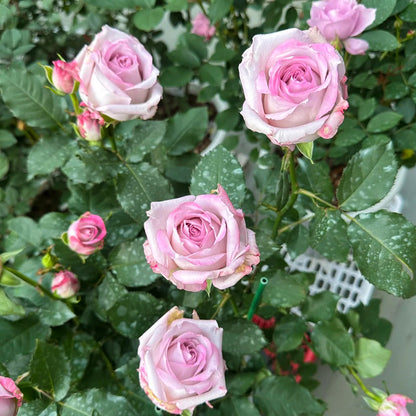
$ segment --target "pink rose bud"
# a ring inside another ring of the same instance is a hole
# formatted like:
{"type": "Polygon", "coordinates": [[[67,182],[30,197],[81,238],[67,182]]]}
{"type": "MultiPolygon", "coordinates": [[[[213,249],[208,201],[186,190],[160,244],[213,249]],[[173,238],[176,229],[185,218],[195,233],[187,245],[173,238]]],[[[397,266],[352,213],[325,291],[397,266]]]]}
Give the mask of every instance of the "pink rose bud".
{"type": "Polygon", "coordinates": [[[56,273],[53,279],[51,288],[52,292],[58,294],[62,298],[69,298],[75,295],[79,291],[80,285],[79,281],[75,274],[67,270],[56,273]]]}
{"type": "Polygon", "coordinates": [[[70,62],[66,62],[61,60],[52,61],[54,66],[52,74],[52,80],[54,85],[58,90],[67,94],[72,93],[74,86],[75,81],[79,79],[77,67],[77,63],[74,61],[70,62]]]}
{"type": "Polygon", "coordinates": [[[335,135],[344,118],[343,113],[348,107],[344,60],[341,56],[319,33],[317,29],[302,31],[294,28],[264,35],[255,35],[252,44],[243,54],[243,58],[239,68],[240,78],[246,99],[241,113],[248,128],[256,132],[265,134],[274,144],[294,149],[296,144],[310,142],[319,137],[330,139],[335,135]]]}
{"type": "Polygon", "coordinates": [[[209,279],[216,288],[224,289],[233,285],[252,271],[252,266],[258,264],[260,255],[256,242],[254,232],[246,228],[243,211],[235,209],[224,189],[219,184],[216,194],[193,196],[192,195],[170,200],[151,203],[151,208],[147,214],[149,218],[144,225],[147,240],[144,244],[144,250],[146,258],[154,272],[160,273],[179,288],[191,291],[200,291],[206,288],[209,279]]]}
{"type": "Polygon", "coordinates": [[[413,403],[413,400],[406,396],[399,394],[391,394],[383,400],[382,404],[379,408],[377,416],[410,416],[406,408],[407,403],[413,403]]]}
{"type": "Polygon", "coordinates": [[[209,41],[214,35],[216,31],[216,30],[215,26],[210,25],[210,20],[202,13],[198,13],[192,22],[192,33],[196,34],[205,38],[206,41],[209,41]]]}
{"type": "Polygon", "coordinates": [[[100,216],[86,212],[76,221],[71,224],[67,232],[68,240],[68,244],[71,249],[79,254],[87,256],[92,254],[97,251],[102,249],[104,244],[104,238],[106,234],[106,228],[104,222],[100,216]]]}
{"type": "Polygon", "coordinates": [[[123,121],[137,118],[148,119],[154,116],[162,94],[162,87],[157,81],[159,70],[153,66],[152,56],[136,38],[123,32],[105,25],[95,37],[90,45],[84,47],[75,58],[79,68],[80,80],[80,86],[79,93],[83,101],[93,110],[119,121],[123,121]]]}
{"type": "Polygon", "coordinates": [[[21,407],[23,399],[23,395],[12,379],[6,377],[0,376],[0,416],[16,416],[18,412],[18,408],[21,407]]]}
{"type": "Polygon", "coordinates": [[[368,47],[367,41],[352,38],[362,33],[375,19],[376,13],[376,9],[372,8],[367,8],[363,5],[359,5],[356,0],[325,0],[312,2],[311,17],[307,22],[311,27],[317,27],[324,37],[329,41],[341,40],[349,53],[355,55],[360,54],[364,54],[368,47]]]}
{"type": "Polygon", "coordinates": [[[172,414],[180,414],[185,410],[192,412],[197,405],[223,396],[227,393],[224,374],[226,368],[222,355],[222,330],[215,320],[200,320],[194,311],[194,319],[183,318],[183,312],[175,306],[159,320],[139,338],[140,344],[138,350],[138,354],[140,358],[139,377],[141,386],[153,403],[160,408],[172,414]]]}
{"type": "Polygon", "coordinates": [[[105,123],[104,119],[102,118],[100,114],[87,108],[83,112],[77,116],[77,126],[79,130],[80,134],[85,140],[92,141],[99,141],[102,137],[101,132],[101,128],[105,123]]]}

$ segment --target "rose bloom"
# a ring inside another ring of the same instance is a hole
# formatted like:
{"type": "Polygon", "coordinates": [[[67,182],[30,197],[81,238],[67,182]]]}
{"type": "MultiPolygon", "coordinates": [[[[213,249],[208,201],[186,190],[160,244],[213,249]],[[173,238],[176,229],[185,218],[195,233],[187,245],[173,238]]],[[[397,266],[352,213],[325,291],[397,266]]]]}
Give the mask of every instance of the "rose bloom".
{"type": "Polygon", "coordinates": [[[61,271],[55,274],[55,277],[53,278],[51,288],[52,292],[58,294],[62,298],[69,298],[75,295],[79,291],[80,285],[79,281],[74,273],[67,270],[61,271]]]}
{"type": "Polygon", "coordinates": [[[78,72],[77,63],[73,61],[71,62],[66,62],[61,60],[57,60],[53,62],[54,67],[52,73],[52,81],[56,89],[64,93],[69,94],[73,92],[74,86],[76,80],[79,80],[78,72]]]}
{"type": "Polygon", "coordinates": [[[116,120],[123,121],[137,118],[148,119],[154,116],[162,94],[162,88],[157,81],[158,69],[154,67],[152,57],[138,40],[132,36],[118,30],[105,25],[100,33],[95,36],[91,44],[83,48],[75,59],[79,67],[80,85],[79,93],[83,101],[92,109],[116,120]]]}
{"type": "Polygon", "coordinates": [[[175,306],[159,320],[139,338],[140,343],[138,353],[140,358],[139,377],[141,386],[150,399],[160,408],[172,414],[180,414],[185,410],[192,412],[197,405],[223,396],[227,393],[224,374],[226,368],[222,356],[222,330],[215,320],[199,320],[195,311],[192,319],[183,318],[183,312],[175,306]]]}
{"type": "Polygon", "coordinates": [[[67,232],[68,244],[71,249],[79,254],[88,256],[103,248],[104,242],[104,238],[107,232],[104,222],[100,216],[86,212],[76,221],[71,224],[67,232]]]}
{"type": "Polygon", "coordinates": [[[104,120],[99,113],[86,108],[81,114],[77,115],[77,126],[80,134],[85,140],[92,141],[98,141],[102,138],[101,131],[101,126],[105,124],[104,120]]]}
{"type": "Polygon", "coordinates": [[[384,399],[378,411],[377,416],[410,416],[406,408],[407,403],[413,403],[413,400],[403,395],[399,394],[392,394],[384,399]]]}
{"type": "Polygon", "coordinates": [[[341,40],[348,52],[353,55],[364,54],[368,47],[368,43],[364,40],[353,38],[363,32],[365,28],[375,21],[376,13],[376,9],[372,8],[367,8],[363,5],[357,4],[356,0],[325,0],[323,1],[316,1],[312,3],[311,12],[311,17],[307,22],[309,26],[318,28],[322,35],[329,41],[341,40]]]}
{"type": "Polygon", "coordinates": [[[13,380],[7,377],[0,376],[0,416],[16,416],[18,412],[18,408],[21,407],[23,399],[23,395],[13,380]]]}
{"type": "Polygon", "coordinates": [[[243,211],[235,209],[224,189],[219,184],[217,194],[213,194],[194,196],[192,195],[166,201],[152,202],[150,211],[146,214],[150,217],[143,225],[148,239],[144,244],[144,250],[147,260],[154,272],[160,273],[179,288],[191,291],[199,291],[206,288],[209,279],[216,288],[224,289],[233,285],[243,277],[251,272],[252,266],[259,263],[259,252],[256,244],[254,231],[246,229],[243,211]]]}
{"type": "Polygon", "coordinates": [[[216,31],[216,30],[215,26],[210,25],[210,20],[202,13],[198,13],[192,22],[192,33],[196,34],[205,38],[206,41],[209,41],[214,35],[216,31]]]}
{"type": "Polygon", "coordinates": [[[333,137],[344,118],[343,111],[348,108],[344,62],[339,53],[325,41],[316,29],[301,31],[296,28],[268,34],[254,36],[252,46],[244,52],[242,61],[239,67],[240,77],[245,97],[243,108],[241,113],[248,128],[254,131],[265,134],[275,144],[293,149],[296,144],[314,141],[318,136],[328,139],[333,137]]]}

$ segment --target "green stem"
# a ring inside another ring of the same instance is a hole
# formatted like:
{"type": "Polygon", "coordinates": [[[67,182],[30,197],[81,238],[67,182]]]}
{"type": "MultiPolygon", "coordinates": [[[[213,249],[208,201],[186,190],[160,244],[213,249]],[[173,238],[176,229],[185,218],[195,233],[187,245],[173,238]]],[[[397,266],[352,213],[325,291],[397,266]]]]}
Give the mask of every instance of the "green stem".
{"type": "Polygon", "coordinates": [[[339,209],[338,207],[322,199],[313,193],[304,189],[301,188],[297,190],[298,194],[301,194],[309,197],[310,198],[320,202],[330,208],[335,209],[339,209]]]}
{"type": "Polygon", "coordinates": [[[283,227],[278,230],[278,235],[279,235],[301,224],[308,221],[314,217],[315,215],[316,214],[312,214],[304,217],[295,222],[294,222],[283,227]]]}
{"type": "Polygon", "coordinates": [[[47,289],[39,283],[36,281],[23,274],[16,270],[6,266],[4,266],[4,270],[6,270],[22,280],[26,283],[42,291],[45,295],[54,300],[60,300],[65,302],[65,300],[54,294],[47,289]]]}
{"type": "Polygon", "coordinates": [[[260,278],[260,282],[255,294],[255,295],[251,303],[247,317],[248,320],[251,321],[256,310],[261,299],[262,294],[269,280],[265,277],[260,278]]]}
{"type": "Polygon", "coordinates": [[[229,292],[225,292],[224,294],[223,292],[223,297],[216,310],[210,319],[212,319],[211,320],[215,318],[219,312],[230,298],[231,298],[231,294],[229,292]]]}
{"type": "Polygon", "coordinates": [[[378,402],[381,402],[382,400],[380,397],[370,391],[364,384],[357,373],[351,366],[347,366],[347,368],[349,372],[357,382],[360,387],[367,396],[374,400],[378,402]]]}
{"type": "Polygon", "coordinates": [[[79,102],[77,97],[75,93],[71,93],[70,96],[73,107],[76,115],[78,115],[82,113],[82,110],[79,104],[79,102]]]}
{"type": "Polygon", "coordinates": [[[292,208],[296,201],[298,196],[298,186],[296,178],[294,159],[294,153],[290,151],[289,160],[289,170],[291,186],[291,194],[288,200],[281,210],[277,214],[272,233],[272,239],[275,240],[277,236],[278,232],[279,226],[285,214],[292,208]]]}

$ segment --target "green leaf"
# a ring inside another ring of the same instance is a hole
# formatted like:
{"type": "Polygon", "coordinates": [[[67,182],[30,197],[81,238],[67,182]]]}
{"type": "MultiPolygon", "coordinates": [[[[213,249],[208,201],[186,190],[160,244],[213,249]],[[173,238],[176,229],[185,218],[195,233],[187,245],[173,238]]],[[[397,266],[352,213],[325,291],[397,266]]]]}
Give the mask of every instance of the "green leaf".
{"type": "Polygon", "coordinates": [[[63,101],[46,89],[37,77],[24,70],[16,69],[0,72],[0,86],[3,97],[3,99],[15,116],[23,120],[33,127],[51,128],[56,127],[65,119],[65,113],[62,105],[63,101]]]}
{"type": "Polygon", "coordinates": [[[71,223],[70,219],[67,214],[56,212],[49,212],[41,217],[38,223],[44,238],[47,239],[57,238],[62,235],[63,232],[67,231],[71,223]]]}
{"type": "Polygon", "coordinates": [[[374,340],[365,338],[360,338],[356,344],[356,355],[354,360],[356,369],[357,369],[361,377],[366,378],[375,377],[382,373],[389,360],[391,355],[391,351],[385,348],[378,342],[374,340]]]}
{"type": "Polygon", "coordinates": [[[168,66],[162,70],[160,75],[159,80],[163,87],[180,87],[184,86],[191,81],[193,76],[193,72],[191,69],[184,66],[168,66]]]}
{"type": "Polygon", "coordinates": [[[21,305],[17,304],[10,299],[6,294],[2,288],[0,288],[0,314],[1,316],[12,315],[18,315],[22,316],[25,315],[25,310],[21,305]]]}
{"type": "Polygon", "coordinates": [[[350,211],[356,211],[368,208],[380,201],[389,191],[392,187],[397,174],[397,164],[393,147],[391,142],[386,144],[375,145],[361,150],[352,157],[343,172],[337,191],[337,196],[340,206],[344,209],[350,211]]]}
{"type": "Polygon", "coordinates": [[[314,328],[311,335],[313,351],[324,361],[335,366],[351,365],[354,354],[354,345],[352,337],[340,322],[335,320],[333,321],[329,321],[319,322],[314,328]]]}
{"type": "Polygon", "coordinates": [[[134,220],[127,214],[120,210],[113,213],[109,219],[106,222],[107,235],[105,241],[106,245],[115,246],[127,240],[129,240],[137,236],[141,229],[140,225],[134,222],[134,220]]]}
{"type": "Polygon", "coordinates": [[[166,0],[166,9],[173,12],[181,11],[187,8],[188,2],[187,0],[166,0]]]}
{"type": "Polygon", "coordinates": [[[257,372],[237,372],[239,373],[226,374],[226,379],[227,393],[230,395],[235,396],[233,395],[240,396],[245,395],[250,388],[256,383],[257,376],[257,372]]]}
{"type": "Polygon", "coordinates": [[[350,249],[350,245],[347,234],[347,223],[343,220],[339,211],[320,209],[316,209],[314,217],[309,227],[310,235],[310,245],[323,256],[332,261],[342,262],[346,262],[350,249]]]}
{"type": "Polygon", "coordinates": [[[153,7],[155,8],[143,9],[135,13],[133,17],[133,22],[136,27],[141,30],[148,32],[154,29],[162,20],[164,15],[164,11],[162,7],[153,7]]]}
{"type": "Polygon", "coordinates": [[[363,0],[362,3],[365,7],[370,8],[376,8],[376,17],[374,22],[368,27],[366,29],[372,28],[377,26],[381,23],[385,21],[392,13],[396,5],[396,0],[385,0],[381,1],[377,0],[363,0]]]}
{"type": "Polygon", "coordinates": [[[19,416],[38,416],[42,415],[43,410],[45,410],[50,402],[42,400],[38,399],[40,400],[36,400],[28,402],[24,402],[22,406],[19,411],[19,416]]]}
{"type": "Polygon", "coordinates": [[[229,11],[233,3],[233,0],[212,0],[209,9],[208,13],[210,20],[214,23],[221,19],[228,14],[229,11]]]}
{"type": "Polygon", "coordinates": [[[223,350],[224,352],[240,356],[256,352],[262,349],[267,343],[267,342],[260,328],[251,322],[238,318],[222,322],[219,324],[223,329],[223,350]]]}
{"type": "Polygon", "coordinates": [[[210,61],[217,62],[222,62],[220,63],[226,62],[232,59],[236,54],[236,52],[232,49],[226,47],[223,43],[219,42],[215,45],[215,50],[214,54],[210,57],[210,61]]]}
{"type": "Polygon", "coordinates": [[[117,0],[116,2],[112,0],[86,0],[87,5],[92,5],[101,8],[109,10],[113,10],[132,9],[139,7],[150,8],[154,6],[156,0],[117,0]]]}
{"type": "Polygon", "coordinates": [[[232,396],[222,401],[220,407],[221,415],[226,416],[260,416],[259,412],[252,402],[250,401],[248,397],[234,397],[232,396]]]}
{"type": "Polygon", "coordinates": [[[37,175],[42,175],[51,173],[56,169],[62,167],[73,154],[76,148],[75,142],[70,140],[68,137],[58,136],[43,138],[30,149],[27,162],[29,180],[30,179],[37,175]]]}
{"type": "Polygon", "coordinates": [[[245,193],[245,187],[244,174],[240,165],[236,158],[227,150],[222,146],[217,146],[202,158],[193,172],[190,189],[193,195],[208,194],[213,190],[217,189],[218,183],[224,188],[234,206],[238,208],[243,200],[245,193]]]}
{"type": "Polygon", "coordinates": [[[366,32],[361,35],[360,38],[367,41],[369,44],[369,51],[392,51],[400,47],[400,43],[397,40],[395,36],[388,32],[383,30],[373,30],[375,31],[366,32]]]}
{"type": "Polygon", "coordinates": [[[216,121],[217,127],[219,129],[225,130],[227,131],[234,130],[237,126],[238,123],[240,119],[240,113],[234,108],[229,108],[217,114],[215,121],[216,121]]]}
{"type": "Polygon", "coordinates": [[[14,242],[14,249],[23,248],[27,246],[34,248],[39,249],[42,243],[42,234],[37,223],[30,217],[19,217],[13,218],[8,221],[8,229],[19,238],[14,242]]]}
{"type": "Polygon", "coordinates": [[[386,85],[386,87],[384,91],[384,96],[385,100],[397,100],[404,97],[408,94],[409,90],[408,86],[406,85],[402,82],[396,81],[398,82],[393,82],[386,85]]]}
{"type": "Polygon", "coordinates": [[[208,124],[208,112],[207,107],[201,107],[193,108],[184,113],[178,113],[170,119],[169,119],[164,140],[164,145],[167,147],[168,155],[180,155],[193,149],[204,137],[206,133],[208,124]]]}
{"type": "Polygon", "coordinates": [[[100,285],[98,289],[98,303],[99,307],[106,311],[110,309],[118,300],[128,293],[126,288],[122,285],[118,283],[114,277],[110,274],[108,272],[103,281],[100,285]]]}
{"type": "Polygon", "coordinates": [[[1,179],[6,175],[9,170],[9,162],[7,157],[4,153],[0,151],[0,179],[1,179]]]}
{"type": "Polygon", "coordinates": [[[147,262],[144,254],[143,245],[145,238],[141,238],[120,244],[110,255],[111,271],[117,276],[117,280],[125,286],[134,287],[146,286],[156,280],[160,275],[153,272],[151,268],[147,262]]]}
{"type": "Polygon", "coordinates": [[[157,147],[164,137],[166,130],[166,121],[162,120],[131,120],[119,124],[115,131],[116,136],[121,136],[123,143],[123,147],[127,149],[126,160],[131,163],[137,163],[142,161],[146,155],[152,152],[157,147]]]}
{"type": "Polygon", "coordinates": [[[137,414],[125,397],[117,396],[107,392],[96,389],[92,389],[82,392],[73,394],[65,401],[62,407],[62,416],[101,416],[112,415],[137,416],[137,414]]]}
{"type": "Polygon", "coordinates": [[[301,310],[304,317],[308,320],[314,322],[325,321],[329,321],[335,316],[337,304],[340,297],[337,295],[329,291],[324,291],[308,297],[305,302],[302,306],[301,310]]]}
{"type": "Polygon", "coordinates": [[[404,21],[409,22],[415,22],[416,20],[416,5],[413,3],[412,3],[405,9],[403,13],[400,14],[400,18],[404,21]]]}
{"type": "Polygon", "coordinates": [[[8,148],[14,145],[17,141],[15,137],[10,131],[2,129],[0,129],[0,149],[8,148]]]}
{"type": "Polygon", "coordinates": [[[70,368],[69,363],[62,348],[42,341],[37,341],[35,351],[30,366],[30,373],[32,383],[39,388],[52,394],[56,401],[62,400],[66,395],[70,386],[70,368]]]}
{"type": "Polygon", "coordinates": [[[268,283],[263,294],[263,302],[267,303],[275,307],[289,308],[298,305],[303,302],[306,297],[310,283],[306,275],[301,273],[291,274],[281,270],[279,270],[271,276],[268,276],[268,283]]]}
{"type": "Polygon", "coordinates": [[[362,214],[349,224],[348,233],[354,252],[354,257],[362,274],[373,284],[378,288],[386,291],[396,296],[409,297],[416,294],[416,282],[414,275],[416,268],[416,232],[416,227],[402,215],[385,211],[381,211],[374,213],[362,214]]]}
{"type": "Polygon", "coordinates": [[[166,179],[159,174],[158,169],[144,162],[140,164],[128,165],[128,169],[118,176],[116,187],[117,193],[117,198],[121,205],[124,211],[128,214],[141,226],[147,218],[146,212],[150,207],[150,202],[169,199],[170,195],[169,185],[166,179]]]}
{"type": "Polygon", "coordinates": [[[140,292],[129,292],[117,300],[114,304],[108,311],[108,315],[112,324],[117,331],[121,334],[128,337],[137,339],[140,336],[162,315],[165,308],[165,304],[161,299],[157,299],[148,293],[140,292]]]}
{"type": "Polygon", "coordinates": [[[31,315],[17,321],[11,321],[0,318],[0,332],[2,335],[2,341],[0,344],[0,352],[1,360],[4,362],[11,360],[18,354],[26,354],[30,353],[35,349],[36,339],[45,339],[49,337],[50,333],[50,328],[39,321],[39,318],[33,315],[31,315]]]}
{"type": "Polygon", "coordinates": [[[65,345],[65,352],[67,356],[70,363],[71,372],[71,379],[75,381],[79,381],[83,376],[88,365],[91,353],[94,351],[92,350],[99,348],[99,346],[92,336],[88,334],[81,332],[77,332],[71,339],[70,345],[65,345]]]}
{"type": "Polygon", "coordinates": [[[372,97],[363,101],[360,105],[358,109],[358,120],[363,121],[369,118],[373,115],[376,108],[376,103],[377,105],[376,99],[372,97]]]}
{"type": "Polygon", "coordinates": [[[273,340],[279,352],[291,351],[298,347],[301,343],[305,333],[308,329],[306,324],[304,320],[300,317],[295,315],[287,315],[278,323],[274,331],[273,340]]]}
{"type": "Polygon", "coordinates": [[[209,64],[205,64],[201,66],[199,70],[199,74],[200,80],[214,86],[218,86],[221,85],[224,75],[224,70],[222,66],[213,65],[209,64]]]}
{"type": "Polygon", "coordinates": [[[271,376],[263,379],[254,392],[254,403],[263,414],[269,416],[321,416],[326,409],[325,405],[321,403],[312,396],[309,390],[297,383],[293,378],[275,376],[271,376]]]}
{"type": "Polygon", "coordinates": [[[373,117],[369,122],[367,126],[367,130],[372,133],[378,133],[386,131],[396,126],[403,117],[401,114],[391,111],[386,111],[381,113],[380,113],[373,117]]]}

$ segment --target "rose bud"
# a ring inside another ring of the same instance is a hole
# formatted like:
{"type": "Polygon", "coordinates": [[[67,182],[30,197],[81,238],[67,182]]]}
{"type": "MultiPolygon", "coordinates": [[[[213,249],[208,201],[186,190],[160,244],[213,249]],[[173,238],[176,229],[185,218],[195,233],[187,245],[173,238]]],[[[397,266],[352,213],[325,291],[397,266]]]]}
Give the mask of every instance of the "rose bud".
{"type": "Polygon", "coordinates": [[[256,242],[254,232],[246,228],[243,212],[234,208],[225,190],[219,184],[217,193],[197,196],[192,195],[166,201],[152,202],[150,211],[146,214],[150,217],[143,225],[148,239],[144,244],[144,250],[146,258],[153,271],[161,274],[179,288],[191,291],[198,291],[206,289],[208,280],[217,288],[224,289],[234,285],[244,276],[252,272],[252,266],[258,264],[260,255],[256,242]]]}
{"type": "Polygon", "coordinates": [[[100,216],[86,212],[76,221],[71,224],[67,233],[69,247],[74,251],[81,255],[89,256],[95,252],[102,249],[104,245],[104,238],[107,232],[104,222],[100,216]]]}
{"type": "Polygon", "coordinates": [[[67,270],[61,271],[55,274],[55,276],[52,281],[51,290],[62,298],[69,298],[75,295],[79,291],[80,285],[79,281],[75,274],[67,270]]]}
{"type": "Polygon", "coordinates": [[[21,407],[23,399],[23,395],[13,380],[7,377],[0,376],[0,416],[16,416],[18,412],[18,408],[21,407]]]}
{"type": "Polygon", "coordinates": [[[100,32],[94,38],[90,45],[84,47],[75,58],[79,68],[80,80],[79,94],[88,107],[115,120],[122,121],[139,118],[148,119],[154,116],[162,94],[162,87],[157,81],[159,70],[153,66],[152,56],[136,38],[123,32],[105,25],[100,32]]]}
{"type": "Polygon", "coordinates": [[[222,330],[215,320],[199,320],[195,311],[192,319],[183,318],[183,312],[175,306],[161,318],[139,338],[140,343],[138,353],[140,358],[139,377],[141,387],[156,406],[172,414],[181,414],[185,409],[192,413],[194,408],[199,404],[224,396],[227,393],[224,374],[226,368],[222,355],[222,330]]]}
{"type": "Polygon", "coordinates": [[[413,403],[413,400],[406,396],[399,394],[391,394],[384,399],[378,410],[377,416],[410,416],[406,408],[408,403],[413,403]]]}
{"type": "Polygon", "coordinates": [[[339,39],[349,53],[353,55],[364,54],[368,47],[368,43],[364,40],[353,38],[362,33],[366,27],[370,25],[375,20],[376,14],[376,9],[372,8],[366,8],[364,5],[358,4],[356,0],[325,0],[323,1],[316,1],[312,3],[311,12],[311,17],[307,22],[309,26],[318,28],[322,35],[329,41],[335,41],[339,39]]]}
{"type": "Polygon", "coordinates": [[[77,117],[77,126],[80,134],[85,140],[90,141],[99,141],[102,137],[101,132],[101,128],[105,123],[104,119],[102,118],[100,114],[87,108],[81,113],[77,117]]]}
{"type": "Polygon", "coordinates": [[[69,94],[73,92],[74,86],[75,81],[79,79],[77,67],[77,63],[74,61],[70,62],[66,62],[61,60],[52,61],[54,66],[52,73],[52,80],[54,85],[56,89],[64,93],[69,94]]]}
{"type": "Polygon", "coordinates": [[[202,13],[198,13],[192,22],[192,33],[196,34],[205,38],[206,41],[209,41],[214,35],[216,31],[216,30],[215,26],[210,25],[210,20],[202,13]]]}

